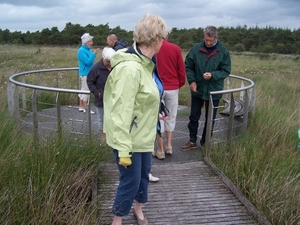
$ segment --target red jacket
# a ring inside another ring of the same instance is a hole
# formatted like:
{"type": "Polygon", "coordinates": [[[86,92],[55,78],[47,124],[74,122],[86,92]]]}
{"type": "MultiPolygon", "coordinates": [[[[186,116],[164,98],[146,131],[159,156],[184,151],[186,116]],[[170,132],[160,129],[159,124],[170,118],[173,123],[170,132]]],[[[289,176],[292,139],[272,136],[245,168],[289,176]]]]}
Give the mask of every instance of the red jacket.
{"type": "Polygon", "coordinates": [[[157,67],[159,74],[164,86],[164,90],[173,90],[181,88],[185,83],[186,81],[185,68],[183,58],[181,52],[180,47],[174,44],[169,42],[166,40],[164,40],[161,47],[160,51],[157,54],[157,67]]]}

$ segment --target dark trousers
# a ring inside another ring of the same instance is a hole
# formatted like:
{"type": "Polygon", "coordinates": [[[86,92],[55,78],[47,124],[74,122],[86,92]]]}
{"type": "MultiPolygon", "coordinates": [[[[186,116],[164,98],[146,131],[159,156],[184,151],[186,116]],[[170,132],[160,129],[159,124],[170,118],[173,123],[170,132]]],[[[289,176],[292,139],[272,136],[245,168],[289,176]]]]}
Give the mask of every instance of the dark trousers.
{"type": "MultiPolygon", "coordinates": [[[[191,110],[189,118],[189,123],[188,125],[190,138],[190,142],[196,143],[199,124],[199,120],[201,115],[201,110],[203,106],[204,104],[205,106],[205,125],[202,134],[202,138],[200,142],[202,144],[206,143],[205,142],[206,134],[207,121],[208,111],[209,101],[205,100],[192,96],[191,110]]],[[[213,100],[214,109],[213,110],[213,121],[212,128],[213,130],[214,121],[216,117],[217,109],[217,108],[219,104],[219,100],[213,100]]]]}

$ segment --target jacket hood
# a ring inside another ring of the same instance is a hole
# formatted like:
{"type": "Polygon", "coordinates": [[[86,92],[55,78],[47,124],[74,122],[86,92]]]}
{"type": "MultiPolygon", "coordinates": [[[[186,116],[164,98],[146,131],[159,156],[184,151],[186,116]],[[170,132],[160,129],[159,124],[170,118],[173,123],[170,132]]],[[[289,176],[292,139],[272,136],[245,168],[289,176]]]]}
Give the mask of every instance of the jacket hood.
{"type": "Polygon", "coordinates": [[[124,47],[125,49],[128,45],[128,42],[124,40],[120,40],[118,41],[117,41],[115,45],[120,45],[124,47]]]}

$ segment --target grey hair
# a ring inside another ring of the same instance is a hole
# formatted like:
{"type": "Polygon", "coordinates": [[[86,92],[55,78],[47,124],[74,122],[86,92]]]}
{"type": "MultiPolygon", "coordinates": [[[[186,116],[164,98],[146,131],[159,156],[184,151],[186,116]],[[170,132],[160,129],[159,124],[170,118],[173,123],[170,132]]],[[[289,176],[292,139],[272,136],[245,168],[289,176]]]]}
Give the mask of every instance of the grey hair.
{"type": "Polygon", "coordinates": [[[204,35],[208,35],[210,37],[217,37],[218,35],[218,31],[216,27],[214,26],[207,26],[204,30],[204,35]]]}
{"type": "Polygon", "coordinates": [[[108,47],[105,47],[102,51],[102,58],[107,61],[110,61],[111,58],[115,52],[116,51],[112,48],[107,46],[108,47]]]}

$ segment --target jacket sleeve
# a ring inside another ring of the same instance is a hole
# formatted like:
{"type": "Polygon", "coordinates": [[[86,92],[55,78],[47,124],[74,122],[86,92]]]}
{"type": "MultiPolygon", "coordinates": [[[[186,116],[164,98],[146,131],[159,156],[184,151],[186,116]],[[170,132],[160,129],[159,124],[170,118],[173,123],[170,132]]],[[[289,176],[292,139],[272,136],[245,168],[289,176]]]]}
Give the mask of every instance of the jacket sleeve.
{"type": "Polygon", "coordinates": [[[193,58],[194,56],[193,52],[193,48],[192,48],[187,55],[185,61],[185,67],[187,80],[190,85],[192,82],[196,82],[195,69],[195,63],[193,58]]]}
{"type": "Polygon", "coordinates": [[[85,49],[80,49],[78,52],[78,57],[81,62],[85,65],[93,65],[94,61],[96,57],[96,54],[90,51],[90,52],[83,50],[85,49]]]}
{"type": "Polygon", "coordinates": [[[98,77],[97,70],[98,72],[98,63],[94,65],[90,71],[87,76],[87,84],[89,88],[89,90],[93,93],[95,97],[98,97],[98,92],[99,94],[100,90],[99,91],[96,85],[98,77]]]}
{"type": "Polygon", "coordinates": [[[182,55],[180,49],[178,49],[179,51],[178,50],[178,55],[177,60],[178,58],[177,67],[177,73],[179,84],[179,88],[180,88],[185,84],[186,80],[186,74],[185,67],[182,55]]]}
{"type": "Polygon", "coordinates": [[[224,79],[230,75],[231,71],[231,59],[230,54],[227,50],[223,48],[223,52],[221,62],[217,70],[212,71],[212,81],[224,80],[224,79]]]}

